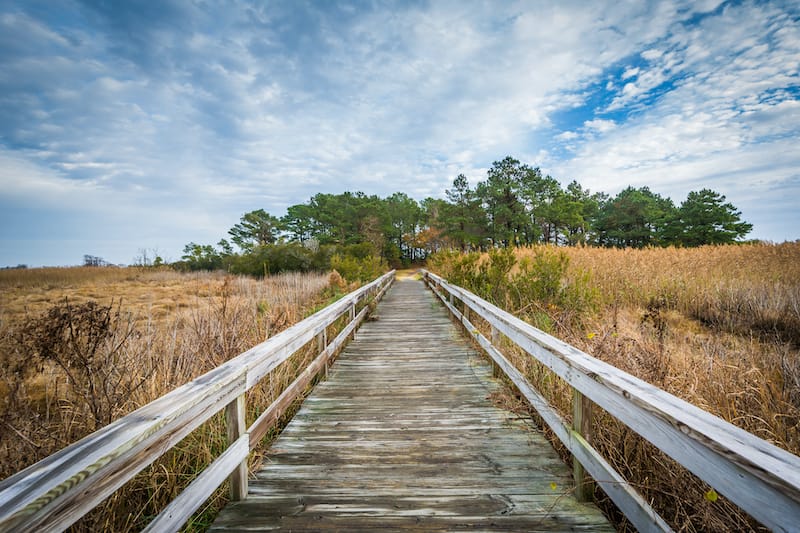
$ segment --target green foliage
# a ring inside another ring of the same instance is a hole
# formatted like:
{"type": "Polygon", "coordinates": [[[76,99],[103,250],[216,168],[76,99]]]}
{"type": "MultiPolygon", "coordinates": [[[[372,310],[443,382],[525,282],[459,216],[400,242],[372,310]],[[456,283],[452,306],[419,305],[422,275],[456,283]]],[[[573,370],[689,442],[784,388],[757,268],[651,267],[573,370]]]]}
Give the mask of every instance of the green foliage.
{"type": "Polygon", "coordinates": [[[569,262],[569,258],[562,252],[554,252],[537,250],[533,257],[526,257],[521,260],[519,272],[515,277],[515,283],[521,298],[517,306],[521,307],[526,304],[523,298],[536,300],[545,305],[562,304],[565,289],[562,285],[562,280],[566,275],[569,262]]]}
{"type": "Polygon", "coordinates": [[[233,226],[228,232],[234,242],[242,251],[250,251],[257,247],[275,243],[277,239],[277,235],[281,228],[281,221],[262,209],[258,209],[247,213],[242,216],[240,222],[233,226]]]}
{"type": "Polygon", "coordinates": [[[462,287],[472,290],[475,286],[475,279],[481,254],[476,252],[462,253],[449,249],[438,251],[427,259],[428,268],[432,271],[436,272],[451,282],[462,287]]]}
{"type": "Polygon", "coordinates": [[[179,270],[189,270],[193,271],[200,270],[217,270],[223,268],[223,257],[212,245],[202,245],[191,242],[184,247],[183,254],[181,261],[173,264],[173,267],[179,270]]]}
{"type": "Polygon", "coordinates": [[[315,261],[315,255],[308,249],[299,244],[290,243],[282,244],[258,246],[249,253],[231,256],[228,261],[228,269],[231,273],[258,276],[265,276],[288,271],[306,272],[314,269],[315,261]]]}
{"type": "Polygon", "coordinates": [[[428,263],[429,267],[451,282],[464,288],[513,313],[524,317],[536,327],[550,332],[556,322],[565,327],[576,326],[585,317],[595,312],[599,301],[599,292],[591,286],[589,273],[570,268],[568,256],[560,249],[549,247],[532,248],[532,254],[523,256],[519,261],[514,250],[509,248],[494,249],[486,257],[476,253],[461,254],[451,251],[438,252],[431,257],[428,263]]]}
{"type": "Polygon", "coordinates": [[[282,225],[293,239],[302,243],[313,238],[319,238],[318,224],[315,218],[314,208],[310,205],[305,204],[291,205],[287,209],[287,214],[281,220],[282,225]]]}
{"type": "Polygon", "coordinates": [[[226,269],[241,273],[272,273],[291,269],[304,270],[329,268],[333,254],[361,259],[375,254],[394,267],[408,266],[444,249],[457,249],[464,252],[540,244],[567,245],[586,244],[612,247],[689,246],[734,242],[751,231],[752,225],[740,220],[740,212],[721,195],[707,189],[691,193],[678,210],[670,199],[652,192],[646,187],[628,187],[611,199],[603,193],[592,193],[573,180],[563,189],[558,180],[511,157],[493,162],[485,180],[473,188],[465,175],[459,173],[446,193],[446,199],[427,198],[420,203],[400,191],[385,198],[358,192],[336,194],[318,193],[307,202],[291,206],[280,220],[261,209],[247,213],[228,232],[241,253],[235,254],[229,241],[222,239],[217,246],[190,244],[184,249],[184,257],[172,267],[187,270],[226,269]]]}
{"type": "Polygon", "coordinates": [[[581,317],[592,314],[597,308],[600,296],[599,291],[591,285],[589,272],[570,268],[569,258],[563,250],[548,248],[535,248],[532,256],[524,257],[519,264],[519,270],[511,281],[518,300],[512,303],[514,308],[520,310],[528,310],[530,314],[539,314],[543,311],[555,311],[569,322],[573,323],[580,322],[581,317]]]}
{"type": "Polygon", "coordinates": [[[598,219],[601,204],[607,199],[605,194],[599,193],[591,194],[589,190],[584,188],[577,182],[573,181],[567,187],[562,199],[564,204],[561,209],[563,226],[563,239],[567,245],[585,244],[590,240],[594,222],[598,219]]]}
{"type": "Polygon", "coordinates": [[[435,216],[429,216],[428,224],[438,229],[451,241],[451,245],[462,250],[528,245],[539,243],[572,244],[588,242],[599,213],[599,204],[606,199],[603,194],[592,194],[573,181],[564,191],[556,179],[509,156],[501,161],[494,162],[487,175],[486,181],[479,183],[475,190],[470,189],[466,176],[460,175],[453,181],[453,188],[446,191],[448,201],[441,205],[429,204],[436,207],[435,216]]]}
{"type": "MultiPolygon", "coordinates": [[[[305,217],[293,221],[303,227],[313,227],[314,235],[321,244],[333,244],[344,245],[370,242],[379,249],[382,247],[383,235],[381,230],[386,221],[385,207],[378,196],[368,196],[361,192],[352,193],[348,191],[342,194],[318,194],[311,198],[308,204],[309,209],[295,210],[294,215],[305,217]]],[[[293,233],[292,238],[299,241],[299,235],[293,233]]]]}
{"type": "Polygon", "coordinates": [[[508,286],[509,274],[516,263],[516,256],[511,248],[492,249],[488,255],[488,260],[479,263],[477,273],[472,283],[477,293],[484,298],[496,302],[503,302],[506,298],[508,286]]]}
{"type": "Polygon", "coordinates": [[[637,188],[629,187],[622,191],[613,199],[603,204],[597,225],[598,243],[608,246],[643,248],[647,246],[663,246],[671,243],[671,234],[677,215],[677,211],[671,199],[663,197],[650,191],[648,187],[637,188]]]}
{"type": "Polygon", "coordinates": [[[383,259],[374,255],[360,258],[348,255],[335,254],[331,259],[331,268],[339,273],[343,278],[349,282],[359,282],[363,283],[371,281],[377,278],[388,270],[388,266],[383,259]]]}
{"type": "Polygon", "coordinates": [[[414,245],[417,233],[422,224],[424,213],[418,202],[409,197],[405,193],[397,192],[384,200],[386,217],[385,227],[386,231],[386,243],[384,256],[388,259],[399,260],[404,257],[413,262],[418,254],[414,245]]]}
{"type": "Polygon", "coordinates": [[[234,254],[233,248],[227,240],[223,238],[216,244],[219,248],[219,255],[223,257],[223,258],[234,254]]]}
{"type": "Polygon", "coordinates": [[[456,247],[464,251],[471,249],[478,249],[488,236],[488,223],[485,212],[481,207],[481,201],[476,192],[470,189],[467,177],[460,173],[453,182],[453,188],[445,191],[448,201],[441,204],[441,219],[440,223],[443,227],[445,234],[452,239],[456,247]]]}
{"type": "Polygon", "coordinates": [[[505,247],[518,245],[526,242],[528,237],[526,234],[530,228],[529,221],[522,198],[524,183],[530,180],[530,174],[536,171],[509,156],[501,161],[494,162],[487,175],[487,180],[478,185],[477,192],[485,207],[489,224],[490,237],[494,243],[505,247]]]}
{"type": "Polygon", "coordinates": [[[376,251],[370,243],[363,242],[365,243],[353,244],[334,248],[339,255],[350,256],[359,259],[366,259],[375,255],[376,251]]]}
{"type": "Polygon", "coordinates": [[[725,203],[726,197],[709,189],[703,189],[698,192],[690,192],[686,199],[681,205],[679,210],[680,222],[679,226],[680,232],[677,239],[679,243],[688,246],[698,246],[708,244],[730,244],[743,237],[752,230],[752,224],[741,221],[741,213],[730,203],[725,203]]]}

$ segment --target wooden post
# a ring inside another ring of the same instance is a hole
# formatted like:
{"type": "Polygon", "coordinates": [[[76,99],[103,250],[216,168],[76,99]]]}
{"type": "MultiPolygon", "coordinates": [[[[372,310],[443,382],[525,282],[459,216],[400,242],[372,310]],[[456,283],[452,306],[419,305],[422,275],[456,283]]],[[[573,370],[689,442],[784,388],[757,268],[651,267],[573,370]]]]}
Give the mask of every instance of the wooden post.
{"type": "Polygon", "coordinates": [[[470,313],[470,309],[466,301],[464,301],[463,304],[463,310],[462,315],[463,313],[463,318],[469,321],[470,313]]]}
{"type": "MultiPolygon", "coordinates": [[[[491,341],[492,346],[499,350],[500,346],[499,346],[501,339],[501,334],[497,328],[492,324],[490,333],[491,341]]],[[[501,372],[500,367],[492,360],[492,376],[496,378],[501,376],[501,372]]]]}
{"type": "MultiPolygon", "coordinates": [[[[240,395],[233,401],[227,405],[225,410],[228,445],[232,445],[238,439],[245,434],[246,430],[245,407],[245,395],[240,395]]],[[[230,486],[230,496],[232,501],[240,501],[246,499],[248,490],[248,468],[247,459],[238,464],[236,468],[229,476],[230,486]]]]}
{"type": "MultiPolygon", "coordinates": [[[[355,302],[350,306],[349,313],[349,318],[348,323],[352,323],[355,319],[357,313],[356,312],[356,304],[355,302]]],[[[355,339],[355,328],[349,336],[350,339],[353,340],[355,339]]]]}
{"type": "MultiPolygon", "coordinates": [[[[317,353],[320,354],[326,349],[327,345],[327,328],[324,328],[317,336],[317,353]]],[[[325,377],[327,380],[328,374],[329,361],[326,358],[325,365],[325,377]]]]}
{"type": "MultiPolygon", "coordinates": [[[[573,387],[573,427],[574,431],[581,435],[587,442],[591,442],[592,424],[592,402],[579,391],[573,387]]],[[[593,493],[593,488],[591,479],[585,472],[582,464],[573,455],[573,475],[576,486],[575,493],[577,501],[591,501],[593,493]]]]}

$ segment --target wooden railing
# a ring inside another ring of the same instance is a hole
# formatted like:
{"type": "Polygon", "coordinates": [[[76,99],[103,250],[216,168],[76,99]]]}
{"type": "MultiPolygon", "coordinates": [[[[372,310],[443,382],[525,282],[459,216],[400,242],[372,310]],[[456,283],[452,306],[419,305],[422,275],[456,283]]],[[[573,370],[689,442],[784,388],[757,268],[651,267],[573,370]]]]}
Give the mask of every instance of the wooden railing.
{"type": "Polygon", "coordinates": [[[800,531],[800,458],[623,371],[599,360],[539,330],[471,293],[429,272],[423,272],[426,282],[527,399],[575,459],[576,486],[581,488],[584,468],[639,531],[670,531],[670,527],[633,488],[589,443],[587,433],[591,431],[588,409],[596,404],[688,469],[757,520],[775,531],[800,531]],[[555,373],[573,388],[573,423],[569,424],[497,348],[501,334],[555,373]],[[486,337],[469,319],[472,312],[492,328],[486,337]]]}
{"type": "Polygon", "coordinates": [[[247,492],[247,458],[251,449],[329,361],[368,313],[370,307],[362,304],[369,298],[380,299],[395,277],[392,271],[304,320],[189,383],[178,388],[39,462],[0,482],[0,531],[48,531],[65,529],[212,416],[225,409],[229,447],[148,525],[147,531],[176,531],[227,478],[231,480],[231,499],[245,499],[247,492]],[[319,355],[249,428],[245,428],[245,393],[293,354],[316,337],[319,355]],[[328,327],[347,314],[348,323],[330,343],[327,338],[328,327]]]}

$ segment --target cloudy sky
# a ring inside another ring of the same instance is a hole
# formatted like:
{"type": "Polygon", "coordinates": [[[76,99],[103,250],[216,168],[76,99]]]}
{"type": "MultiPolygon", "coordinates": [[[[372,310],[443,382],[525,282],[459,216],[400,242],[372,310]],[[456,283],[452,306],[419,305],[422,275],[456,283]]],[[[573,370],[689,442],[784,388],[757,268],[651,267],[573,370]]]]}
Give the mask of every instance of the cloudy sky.
{"type": "Polygon", "coordinates": [[[86,253],[129,264],[141,249],[156,250],[168,259],[178,260],[186,242],[216,243],[245,212],[262,207],[277,216],[318,192],[362,191],[383,196],[400,190],[415,198],[440,197],[459,172],[478,183],[492,162],[509,155],[542,169],[565,184],[574,179],[590,189],[614,194],[626,186],[645,186],[680,203],[689,191],[709,187],[727,196],[755,227],[751,237],[779,241],[800,239],[800,9],[794,1],[576,1],[286,2],[5,0],[0,11],[0,265],[78,265],[86,253]]]}

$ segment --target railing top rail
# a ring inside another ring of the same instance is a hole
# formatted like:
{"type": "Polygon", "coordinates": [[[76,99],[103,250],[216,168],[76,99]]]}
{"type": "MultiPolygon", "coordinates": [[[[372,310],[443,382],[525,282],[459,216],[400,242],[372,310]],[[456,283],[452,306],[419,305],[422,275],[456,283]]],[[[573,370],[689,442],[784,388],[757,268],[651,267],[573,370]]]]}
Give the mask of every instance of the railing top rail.
{"type": "Polygon", "coordinates": [[[391,271],[305,319],[206,373],[42,460],[0,482],[0,531],[6,531],[20,521],[40,520],[43,515],[52,515],[61,523],[71,523],[76,517],[70,503],[77,497],[98,503],[206,420],[254,385],[268,373],[374,290],[390,282],[396,271],[391,271]]]}
{"type": "Polygon", "coordinates": [[[800,458],[669,393],[596,358],[536,328],[468,291],[452,284],[431,272],[423,271],[425,276],[467,305],[472,310],[594,402],[728,497],[761,522],[777,530],[790,530],[800,522],[800,458]]]}

